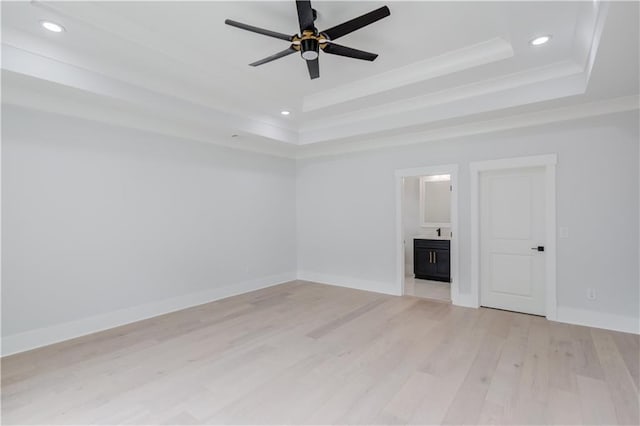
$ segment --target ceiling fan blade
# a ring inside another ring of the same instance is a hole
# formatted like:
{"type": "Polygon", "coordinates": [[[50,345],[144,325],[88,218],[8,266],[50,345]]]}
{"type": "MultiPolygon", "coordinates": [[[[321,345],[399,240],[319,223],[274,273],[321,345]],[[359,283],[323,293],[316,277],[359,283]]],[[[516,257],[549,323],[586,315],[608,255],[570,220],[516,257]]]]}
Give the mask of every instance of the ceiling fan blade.
{"type": "Polygon", "coordinates": [[[258,66],[275,60],[284,57],[293,53],[297,51],[297,50],[290,46],[289,48],[270,56],[249,64],[251,66],[258,66]]]}
{"type": "Polygon", "coordinates": [[[380,8],[343,23],[321,32],[329,38],[329,40],[334,40],[364,27],[373,23],[390,15],[390,10],[386,5],[380,8]]]}
{"type": "Polygon", "coordinates": [[[297,0],[296,3],[297,11],[301,34],[306,30],[313,30],[314,28],[313,10],[311,4],[309,0],[297,0]]]}
{"type": "Polygon", "coordinates": [[[316,59],[307,61],[306,60],[309,73],[311,79],[315,79],[319,77],[319,61],[317,57],[316,59]]]}
{"type": "Polygon", "coordinates": [[[323,51],[326,53],[348,57],[363,60],[372,61],[376,59],[379,55],[373,53],[367,52],[332,43],[326,43],[323,48],[323,51]]]}
{"type": "Polygon", "coordinates": [[[256,33],[276,38],[288,41],[293,41],[293,36],[288,35],[281,33],[257,27],[242,23],[228,19],[226,19],[225,24],[256,33]]]}

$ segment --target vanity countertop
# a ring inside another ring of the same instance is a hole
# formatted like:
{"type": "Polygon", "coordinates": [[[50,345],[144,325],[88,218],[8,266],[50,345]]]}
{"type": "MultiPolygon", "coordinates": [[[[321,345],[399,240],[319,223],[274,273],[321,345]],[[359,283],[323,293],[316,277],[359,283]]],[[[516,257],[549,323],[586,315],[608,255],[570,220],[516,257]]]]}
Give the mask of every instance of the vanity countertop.
{"type": "Polygon", "coordinates": [[[423,236],[414,236],[413,239],[433,240],[449,240],[452,238],[449,236],[427,236],[421,235],[423,236]]]}

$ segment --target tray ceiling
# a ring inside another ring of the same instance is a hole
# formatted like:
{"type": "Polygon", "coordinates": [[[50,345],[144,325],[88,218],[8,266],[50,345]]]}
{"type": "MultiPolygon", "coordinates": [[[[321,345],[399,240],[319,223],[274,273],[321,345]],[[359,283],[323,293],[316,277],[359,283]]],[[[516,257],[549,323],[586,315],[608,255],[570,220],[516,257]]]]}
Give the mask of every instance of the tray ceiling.
{"type": "Polygon", "coordinates": [[[638,3],[583,2],[312,2],[319,13],[317,27],[325,28],[387,4],[392,16],[345,37],[343,44],[380,54],[374,63],[321,54],[321,78],[309,81],[304,60],[296,54],[254,69],[246,64],[286,48],[287,42],[254,34],[224,25],[225,17],[286,33],[298,32],[294,2],[182,2],[2,2],[2,35],[3,101],[75,115],[132,126],[141,127],[163,129],[184,136],[270,152],[291,150],[286,146],[311,145],[366,138],[371,139],[456,121],[460,123],[500,111],[561,100],[588,101],[638,93],[638,3]],[[625,68],[609,93],[592,80],[592,71],[599,67],[600,74],[615,73],[614,65],[597,65],[601,56],[625,68]],[[39,24],[44,19],[62,24],[66,31],[57,35],[43,30],[39,24]],[[552,34],[551,43],[533,47],[528,41],[541,34],[552,34]],[[607,38],[618,46],[600,45],[607,38]],[[288,117],[280,115],[281,110],[292,111],[288,117]]]}

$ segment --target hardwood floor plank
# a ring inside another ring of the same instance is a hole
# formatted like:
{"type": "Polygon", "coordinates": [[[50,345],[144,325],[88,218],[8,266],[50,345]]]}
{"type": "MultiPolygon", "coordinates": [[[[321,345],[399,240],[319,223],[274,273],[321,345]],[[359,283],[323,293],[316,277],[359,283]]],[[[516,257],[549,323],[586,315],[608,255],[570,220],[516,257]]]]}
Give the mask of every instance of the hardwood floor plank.
{"type": "Polygon", "coordinates": [[[538,317],[532,317],[527,340],[527,346],[518,388],[518,398],[512,413],[506,413],[505,423],[516,424],[549,424],[548,406],[549,384],[549,328],[557,325],[538,317]]]}
{"type": "Polygon", "coordinates": [[[478,422],[481,414],[483,405],[503,347],[504,339],[492,334],[487,334],[478,352],[460,389],[448,410],[443,423],[446,424],[474,424],[478,422]]]}
{"type": "Polygon", "coordinates": [[[513,416],[519,396],[519,385],[523,371],[523,366],[527,349],[527,340],[531,317],[527,316],[512,314],[509,331],[504,344],[500,358],[487,393],[480,419],[481,424],[500,424],[503,419],[513,416]]]}
{"type": "Polygon", "coordinates": [[[316,339],[320,338],[334,330],[348,323],[358,317],[363,315],[383,302],[384,300],[380,299],[367,303],[366,305],[362,306],[357,309],[331,321],[323,326],[316,329],[308,333],[307,336],[316,339]]]}
{"type": "Polygon", "coordinates": [[[640,336],[627,333],[622,333],[615,332],[612,335],[618,349],[634,382],[637,391],[640,389],[640,336]]]}
{"type": "Polygon", "coordinates": [[[575,325],[568,326],[570,336],[573,342],[573,367],[576,375],[580,375],[586,377],[590,377],[594,379],[600,380],[604,379],[604,375],[593,341],[589,328],[575,325]]]}
{"type": "Polygon", "coordinates": [[[550,390],[548,412],[548,419],[551,424],[570,425],[579,425],[583,424],[583,419],[581,413],[580,399],[577,393],[567,391],[553,387],[550,390]]]}
{"type": "Polygon", "coordinates": [[[427,374],[418,371],[413,373],[400,389],[386,405],[382,411],[383,416],[380,417],[390,422],[402,424],[408,423],[416,410],[425,397],[424,393],[424,389],[432,385],[432,378],[427,374]]]}
{"type": "Polygon", "coordinates": [[[640,407],[638,393],[628,369],[613,340],[612,334],[614,333],[599,329],[591,329],[594,344],[599,357],[614,405],[618,422],[622,424],[631,424],[635,425],[640,424],[640,407]]]}
{"type": "Polygon", "coordinates": [[[569,325],[565,324],[554,324],[554,326],[549,328],[550,341],[549,344],[549,385],[554,388],[574,393],[577,392],[576,377],[574,363],[575,356],[573,352],[574,349],[573,342],[569,335],[569,325]]]}
{"type": "Polygon", "coordinates": [[[157,317],[2,359],[2,424],[443,424],[616,424],[638,424],[638,336],[549,322],[542,318],[497,310],[462,308],[412,297],[397,297],[305,282],[291,282],[157,317]]]}
{"type": "Polygon", "coordinates": [[[584,424],[595,424],[599,425],[616,424],[617,420],[615,410],[607,384],[602,380],[595,379],[585,376],[578,376],[577,380],[580,402],[580,407],[582,418],[584,424]]]}

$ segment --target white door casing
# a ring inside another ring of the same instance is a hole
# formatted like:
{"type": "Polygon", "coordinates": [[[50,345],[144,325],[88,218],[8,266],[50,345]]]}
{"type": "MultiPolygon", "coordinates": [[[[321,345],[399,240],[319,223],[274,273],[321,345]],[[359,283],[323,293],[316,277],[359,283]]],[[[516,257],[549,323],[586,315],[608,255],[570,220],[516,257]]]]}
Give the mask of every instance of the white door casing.
{"type": "Polygon", "coordinates": [[[446,174],[450,175],[452,189],[451,196],[451,222],[450,227],[451,231],[450,262],[451,284],[451,296],[452,304],[462,306],[470,306],[469,301],[460,296],[459,287],[459,252],[458,243],[459,239],[458,222],[458,164],[448,164],[450,165],[428,166],[396,170],[395,175],[396,197],[396,266],[397,281],[395,294],[400,295],[404,295],[404,277],[405,273],[404,260],[404,238],[402,216],[403,196],[403,178],[413,176],[441,175],[446,174]]]}
{"type": "Polygon", "coordinates": [[[480,178],[480,305],[485,306],[539,315],[546,315],[546,300],[545,296],[546,282],[546,252],[537,250],[538,246],[545,246],[546,233],[545,214],[545,167],[534,167],[482,172],[480,178]]]}

